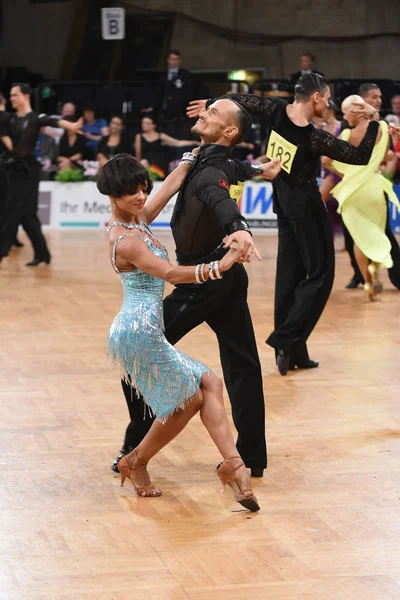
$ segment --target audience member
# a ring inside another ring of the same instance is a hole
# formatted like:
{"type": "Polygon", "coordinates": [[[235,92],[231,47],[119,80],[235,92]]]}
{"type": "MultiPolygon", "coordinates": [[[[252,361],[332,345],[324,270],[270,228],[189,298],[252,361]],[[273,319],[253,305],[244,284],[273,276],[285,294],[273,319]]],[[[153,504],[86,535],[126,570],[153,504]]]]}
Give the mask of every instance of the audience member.
{"type": "Polygon", "coordinates": [[[396,94],[391,98],[391,102],[392,112],[386,116],[386,120],[390,123],[396,125],[400,125],[400,94],[396,94]]]}
{"type": "Polygon", "coordinates": [[[123,153],[132,154],[133,146],[132,141],[124,131],[124,121],[122,116],[115,116],[111,118],[109,127],[110,135],[102,137],[98,147],[97,158],[101,168],[114,154],[123,153]]]}
{"type": "Polygon", "coordinates": [[[95,158],[98,149],[98,145],[102,137],[109,135],[109,128],[106,120],[101,118],[97,119],[95,111],[93,107],[87,106],[83,110],[83,116],[84,122],[82,129],[83,134],[86,139],[86,147],[88,160],[89,159],[95,158]]]}
{"type": "Polygon", "coordinates": [[[162,178],[166,175],[168,171],[169,155],[166,147],[177,147],[181,148],[189,146],[196,146],[199,142],[187,140],[182,140],[174,138],[164,133],[158,133],[155,119],[151,116],[146,116],[142,118],[141,125],[142,133],[136,135],[135,140],[135,157],[144,164],[147,168],[153,166],[157,167],[161,172],[160,174],[162,178]]]}
{"type": "Polygon", "coordinates": [[[318,73],[323,76],[323,72],[314,70],[315,58],[313,54],[309,52],[304,52],[300,57],[300,64],[299,62],[300,69],[298,72],[294,73],[290,76],[290,86],[293,92],[297,82],[302,75],[310,73],[318,73]]]}
{"type": "MultiPolygon", "coordinates": [[[[71,102],[67,102],[62,105],[60,115],[52,115],[52,118],[63,119],[67,117],[76,117],[76,105],[71,102]]],[[[50,136],[55,139],[56,143],[60,143],[59,142],[64,133],[64,129],[60,128],[46,127],[42,130],[45,135],[50,136]]]]}
{"type": "Polygon", "coordinates": [[[160,77],[160,85],[152,107],[143,111],[153,111],[157,119],[162,125],[166,133],[181,140],[187,134],[184,127],[186,111],[186,107],[192,99],[193,86],[192,79],[192,74],[187,70],[181,68],[181,55],[179,51],[171,50],[168,55],[167,62],[167,70],[160,77]]]}
{"type": "Polygon", "coordinates": [[[36,160],[41,163],[41,180],[49,180],[52,174],[55,170],[55,165],[58,154],[58,145],[54,137],[48,135],[44,132],[49,128],[43,127],[40,132],[36,147],[36,160]]]}
{"type": "MultiPolygon", "coordinates": [[[[65,132],[60,141],[59,146],[59,151],[57,161],[58,167],[58,171],[62,172],[68,169],[81,168],[83,167],[83,160],[86,156],[86,143],[84,137],[76,132],[72,131],[65,131],[65,132]]],[[[75,121],[74,117],[68,116],[64,119],[67,121],[74,122],[75,121]]]]}

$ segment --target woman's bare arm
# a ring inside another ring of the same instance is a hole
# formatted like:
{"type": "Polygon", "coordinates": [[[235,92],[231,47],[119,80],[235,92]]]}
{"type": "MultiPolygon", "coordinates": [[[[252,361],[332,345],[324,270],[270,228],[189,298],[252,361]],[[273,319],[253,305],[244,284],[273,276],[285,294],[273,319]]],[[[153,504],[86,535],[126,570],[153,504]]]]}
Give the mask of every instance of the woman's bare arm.
{"type": "MultiPolygon", "coordinates": [[[[174,266],[168,261],[156,256],[150,251],[140,235],[128,235],[124,239],[120,241],[117,247],[117,262],[118,269],[122,272],[127,271],[131,271],[133,266],[148,274],[166,281],[174,285],[181,283],[193,283],[196,281],[195,274],[195,266],[174,266]]],[[[236,261],[239,253],[235,250],[230,250],[219,262],[219,271],[223,272],[229,269],[236,261]]],[[[204,268],[204,276],[207,280],[209,276],[208,264],[204,268]]]]}
{"type": "Polygon", "coordinates": [[[170,200],[179,190],[186,176],[190,169],[190,165],[181,165],[169,174],[156,194],[148,200],[143,210],[144,221],[149,224],[154,220],[170,200]]]}

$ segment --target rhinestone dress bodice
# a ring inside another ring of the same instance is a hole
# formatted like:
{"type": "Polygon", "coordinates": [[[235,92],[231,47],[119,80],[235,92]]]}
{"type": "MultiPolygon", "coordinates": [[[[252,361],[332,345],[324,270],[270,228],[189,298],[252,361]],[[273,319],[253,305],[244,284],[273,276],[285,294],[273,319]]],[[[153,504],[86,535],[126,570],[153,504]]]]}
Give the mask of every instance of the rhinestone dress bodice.
{"type": "Polygon", "coordinates": [[[163,312],[162,300],[165,284],[164,280],[144,272],[137,268],[129,271],[120,271],[117,266],[117,249],[122,240],[129,236],[140,238],[154,255],[164,260],[168,260],[167,250],[155,238],[146,224],[128,224],[111,222],[109,228],[122,225],[128,230],[114,241],[112,253],[112,264],[120,278],[124,293],[122,305],[112,324],[109,334],[108,345],[109,353],[114,361],[121,365],[125,376],[142,395],[145,401],[160,420],[164,420],[177,409],[185,407],[200,386],[200,380],[203,374],[209,372],[208,368],[177,350],[169,344],[164,335],[163,312]]]}

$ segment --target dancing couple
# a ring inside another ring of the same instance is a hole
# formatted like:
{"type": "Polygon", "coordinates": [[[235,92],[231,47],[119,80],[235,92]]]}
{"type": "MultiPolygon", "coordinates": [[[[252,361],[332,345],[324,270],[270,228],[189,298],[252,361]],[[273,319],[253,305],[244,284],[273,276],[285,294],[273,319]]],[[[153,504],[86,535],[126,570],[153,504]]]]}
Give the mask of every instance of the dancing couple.
{"type": "MultiPolygon", "coordinates": [[[[145,169],[129,155],[117,155],[102,167],[97,184],[101,193],[109,196],[111,202],[110,251],[114,268],[120,276],[124,291],[123,304],[111,327],[109,338],[109,353],[122,367],[129,383],[126,387],[133,419],[128,434],[137,438],[132,451],[121,457],[117,465],[123,483],[128,476],[140,496],[158,496],[162,491],[152,485],[146,468],[148,461],[180,432],[197,412],[223,458],[217,472],[223,487],[227,484],[232,487],[236,500],[251,511],[259,510],[246,467],[263,469],[266,465],[265,423],[261,371],[247,299],[247,276],[242,263],[248,262],[252,253],[260,258],[246,222],[229,193],[238,181],[255,176],[251,165],[229,160],[229,148],[243,139],[252,124],[247,112],[231,100],[218,100],[201,115],[194,129],[204,142],[197,157],[191,157],[167,178],[162,189],[144,206],[152,185],[145,169]],[[222,383],[207,367],[178,351],[171,345],[202,322],[207,322],[217,335],[226,385],[232,402],[233,418],[239,433],[238,441],[235,445],[223,404],[222,383]],[[169,264],[166,250],[147,227],[181,186],[171,225],[177,247],[178,267],[169,264]],[[157,418],[146,420],[147,433],[143,436],[138,414],[143,400],[157,418]],[[164,300],[164,319],[162,298],[165,279],[177,286],[172,294],[164,300]],[[141,395],[133,394],[131,386],[141,395]]],[[[256,170],[269,180],[279,172],[279,161],[275,160],[256,170]]]]}
{"type": "MultiPolygon", "coordinates": [[[[385,196],[400,209],[399,203],[391,182],[383,176],[379,169],[390,149],[389,124],[382,119],[379,123],[379,132],[368,164],[364,166],[349,165],[328,159],[323,160],[324,166],[338,173],[342,178],[331,191],[339,204],[338,212],[341,213],[343,221],[353,240],[355,257],[364,282],[364,289],[370,301],[374,300],[382,291],[383,287],[379,277],[379,269],[381,265],[390,270],[394,265],[393,254],[399,255],[398,243],[390,240],[386,232],[387,214],[387,204],[385,196]],[[394,243],[397,248],[397,254],[393,249],[394,243]]],[[[344,100],[341,107],[345,120],[349,123],[349,128],[344,129],[340,137],[358,146],[365,133],[369,124],[365,118],[359,119],[350,111],[354,103],[364,103],[363,99],[357,95],[351,95],[344,100]]]]}

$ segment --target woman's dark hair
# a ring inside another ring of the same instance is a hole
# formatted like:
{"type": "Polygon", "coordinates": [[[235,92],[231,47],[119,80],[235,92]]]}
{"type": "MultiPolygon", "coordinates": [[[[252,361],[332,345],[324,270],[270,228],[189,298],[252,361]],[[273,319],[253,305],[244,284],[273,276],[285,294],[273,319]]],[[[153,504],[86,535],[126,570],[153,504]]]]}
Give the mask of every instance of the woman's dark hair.
{"type": "Polygon", "coordinates": [[[31,95],[32,91],[30,85],[27,83],[16,82],[11,85],[11,88],[15,87],[19,87],[22,94],[27,95],[31,95]]]}
{"type": "Polygon", "coordinates": [[[338,107],[334,101],[330,99],[328,102],[328,109],[333,111],[335,114],[336,115],[340,113],[340,111],[338,107]]]}
{"type": "Polygon", "coordinates": [[[157,127],[157,122],[155,117],[150,114],[144,114],[141,119],[141,122],[144,119],[148,119],[152,121],[155,126],[157,127]]]}
{"type": "Polygon", "coordinates": [[[115,118],[116,118],[120,120],[124,125],[125,123],[125,121],[124,116],[123,116],[119,114],[114,114],[110,117],[109,122],[113,121],[111,120],[115,118]]]}
{"type": "Polygon", "coordinates": [[[321,75],[317,73],[309,73],[303,75],[298,81],[295,87],[295,99],[299,101],[304,101],[310,98],[311,95],[317,92],[324,96],[326,90],[329,86],[327,80],[321,75]]]}
{"type": "Polygon", "coordinates": [[[97,181],[97,187],[101,194],[111,196],[117,198],[127,195],[135,194],[139,187],[143,187],[148,195],[152,190],[153,184],[149,175],[145,167],[131,155],[124,153],[120,153],[111,158],[101,169],[97,181]]]}

